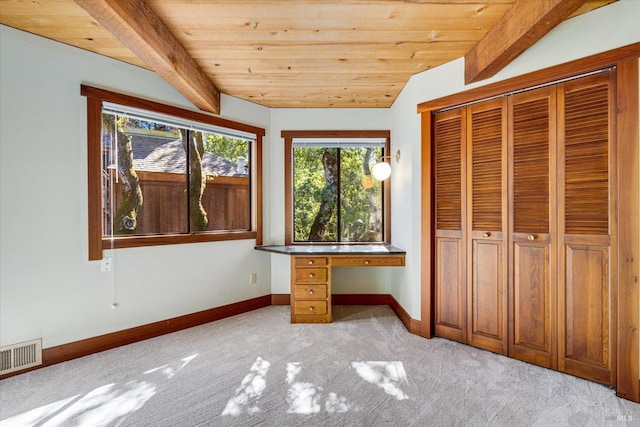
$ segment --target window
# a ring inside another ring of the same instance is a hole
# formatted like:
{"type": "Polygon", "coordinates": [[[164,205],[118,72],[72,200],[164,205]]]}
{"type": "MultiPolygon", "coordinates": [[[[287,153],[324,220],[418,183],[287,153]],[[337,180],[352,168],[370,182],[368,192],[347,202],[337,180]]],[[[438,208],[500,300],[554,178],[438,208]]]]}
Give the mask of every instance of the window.
{"type": "Polygon", "coordinates": [[[390,239],[388,199],[389,201],[389,181],[376,181],[371,174],[371,168],[389,152],[389,131],[283,131],[282,135],[285,139],[286,177],[286,225],[285,244],[330,242],[344,244],[369,243],[388,243],[390,239]]]}
{"type": "Polygon", "coordinates": [[[257,244],[261,244],[259,205],[261,186],[258,166],[261,161],[260,143],[265,130],[198,113],[84,86],[81,92],[88,98],[89,168],[89,230],[90,259],[100,259],[102,249],[206,241],[256,238],[257,244]]]}

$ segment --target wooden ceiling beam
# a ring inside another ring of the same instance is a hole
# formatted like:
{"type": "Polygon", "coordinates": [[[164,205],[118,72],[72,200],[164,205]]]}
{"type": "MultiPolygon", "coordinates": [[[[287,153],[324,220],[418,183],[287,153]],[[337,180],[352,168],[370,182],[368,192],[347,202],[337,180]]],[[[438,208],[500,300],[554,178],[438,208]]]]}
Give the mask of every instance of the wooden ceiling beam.
{"type": "Polygon", "coordinates": [[[465,56],[465,83],[467,84],[486,79],[494,75],[527,49],[538,41],[552,29],[568,17],[586,2],[586,0],[516,0],[511,8],[505,14],[488,32],[465,56]]]}
{"type": "Polygon", "coordinates": [[[156,14],[149,7],[143,0],[74,0],[100,24],[117,38],[152,69],[197,107],[202,110],[217,114],[220,114],[220,92],[208,76],[199,66],[156,14]]]}

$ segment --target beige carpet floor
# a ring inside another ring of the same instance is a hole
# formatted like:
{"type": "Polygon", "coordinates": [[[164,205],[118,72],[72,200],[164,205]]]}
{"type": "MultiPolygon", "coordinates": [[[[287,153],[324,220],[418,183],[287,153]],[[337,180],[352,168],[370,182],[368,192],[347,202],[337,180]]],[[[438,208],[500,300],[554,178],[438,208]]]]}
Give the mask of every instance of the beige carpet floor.
{"type": "Polygon", "coordinates": [[[427,340],[409,333],[387,306],[334,306],[334,323],[327,325],[290,325],[288,306],[272,306],[241,315],[42,369],[0,381],[0,426],[7,426],[424,426],[640,426],[640,405],[616,397],[613,390],[598,384],[442,339],[427,340]]]}

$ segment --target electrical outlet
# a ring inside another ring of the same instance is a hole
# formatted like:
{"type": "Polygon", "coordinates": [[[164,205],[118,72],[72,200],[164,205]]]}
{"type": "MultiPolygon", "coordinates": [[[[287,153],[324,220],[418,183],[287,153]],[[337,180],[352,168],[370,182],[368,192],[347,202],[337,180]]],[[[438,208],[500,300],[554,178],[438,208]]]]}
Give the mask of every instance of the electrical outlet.
{"type": "Polygon", "coordinates": [[[106,258],[102,258],[101,265],[101,271],[103,272],[107,272],[111,271],[112,265],[112,258],[110,257],[104,257],[106,258]]]}
{"type": "Polygon", "coordinates": [[[257,273],[250,273],[250,284],[256,284],[257,282],[257,273]]]}

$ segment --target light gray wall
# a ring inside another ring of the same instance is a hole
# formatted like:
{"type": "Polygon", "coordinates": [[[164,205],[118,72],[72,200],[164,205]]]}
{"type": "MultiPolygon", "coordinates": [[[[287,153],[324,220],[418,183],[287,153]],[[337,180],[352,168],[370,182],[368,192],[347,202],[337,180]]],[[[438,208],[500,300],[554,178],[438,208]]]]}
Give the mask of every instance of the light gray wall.
{"type": "MultiPolygon", "coordinates": [[[[81,82],[193,109],[190,103],[157,76],[148,71],[12,29],[0,25],[0,346],[42,337],[45,348],[267,294],[289,292],[289,258],[255,251],[253,240],[191,244],[117,250],[113,253],[114,265],[112,273],[101,273],[99,262],[87,262],[86,100],[78,94],[81,82]],[[249,285],[248,272],[258,272],[258,285],[249,285]],[[112,311],[114,289],[120,307],[112,311]]],[[[335,293],[392,293],[412,317],[420,320],[420,120],[415,108],[419,103],[471,88],[464,85],[462,58],[411,78],[391,109],[270,109],[227,96],[222,97],[222,116],[266,128],[264,144],[264,244],[284,243],[283,152],[282,129],[391,129],[392,151],[402,150],[401,163],[392,162],[392,243],[408,251],[406,268],[338,269],[335,276],[335,293]]],[[[563,23],[494,78],[480,84],[485,84],[639,41],[640,0],[620,0],[615,3],[563,23]]]]}
{"type": "Polygon", "coordinates": [[[462,58],[413,76],[394,103],[390,111],[392,125],[391,130],[395,148],[401,149],[402,160],[394,172],[393,179],[392,227],[394,231],[394,244],[407,249],[407,264],[405,269],[391,269],[391,293],[414,319],[420,319],[420,301],[421,293],[420,286],[421,250],[420,245],[421,223],[420,188],[421,176],[421,136],[420,117],[417,113],[417,105],[424,102],[562,63],[640,41],[640,0],[620,0],[615,3],[566,21],[521,55],[493,78],[468,86],[464,86],[464,59],[462,58]]]}
{"type": "MultiPolygon", "coordinates": [[[[5,345],[41,337],[45,348],[260,296],[271,293],[269,257],[253,249],[256,240],[203,243],[116,250],[111,255],[114,261],[112,273],[100,273],[100,262],[88,262],[87,241],[86,99],[80,95],[80,84],[85,83],[193,109],[189,102],[152,72],[0,25],[0,344],[5,345]],[[249,272],[258,273],[258,284],[249,285],[249,272]],[[111,310],[114,290],[119,307],[111,310]]],[[[270,113],[269,108],[222,96],[222,116],[262,127],[269,127],[270,113]]],[[[267,224],[271,213],[266,209],[267,224]]]]}

